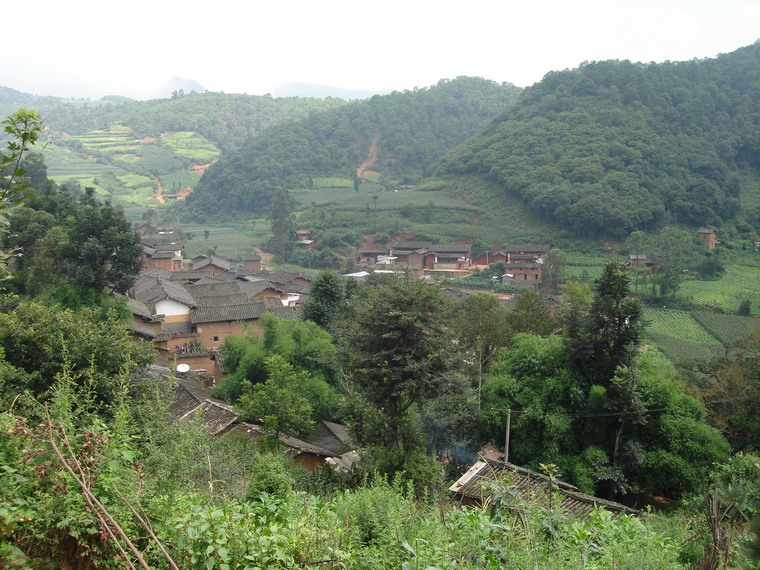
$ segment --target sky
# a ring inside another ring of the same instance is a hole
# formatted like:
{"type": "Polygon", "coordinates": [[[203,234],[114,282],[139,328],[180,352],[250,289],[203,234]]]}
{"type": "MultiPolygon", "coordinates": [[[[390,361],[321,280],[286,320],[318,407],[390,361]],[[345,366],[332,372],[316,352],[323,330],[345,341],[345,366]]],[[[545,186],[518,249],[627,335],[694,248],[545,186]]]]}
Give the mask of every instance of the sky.
{"type": "Polygon", "coordinates": [[[714,57],[751,44],[760,39],[760,0],[474,0],[454,2],[447,0],[265,0],[131,0],[127,2],[104,2],[100,0],[37,0],[32,3],[16,2],[3,8],[3,30],[0,34],[0,85],[33,94],[95,99],[112,94],[140,99],[167,96],[168,82],[175,77],[194,80],[210,91],[256,94],[275,93],[279,85],[297,82],[374,92],[420,88],[463,75],[478,76],[523,87],[539,81],[547,72],[577,67],[581,62],[613,59],[646,62],[676,61],[714,57]]]}

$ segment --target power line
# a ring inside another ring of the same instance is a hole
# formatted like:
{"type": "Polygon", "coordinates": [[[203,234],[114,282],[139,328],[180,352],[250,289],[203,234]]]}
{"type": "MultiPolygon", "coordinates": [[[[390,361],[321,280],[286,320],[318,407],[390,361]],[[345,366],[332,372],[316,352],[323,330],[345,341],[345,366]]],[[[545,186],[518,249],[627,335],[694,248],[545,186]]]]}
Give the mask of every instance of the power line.
{"type": "MultiPolygon", "coordinates": [[[[656,408],[639,411],[621,411],[605,412],[577,414],[561,413],[548,413],[544,415],[548,416],[581,418],[588,417],[612,417],[638,415],[670,411],[674,408],[656,408]]],[[[760,395],[749,395],[745,396],[740,396],[718,400],[714,400],[702,402],[705,406],[707,406],[741,400],[754,399],[760,398],[760,395]]],[[[529,410],[520,410],[496,408],[491,408],[492,411],[508,412],[512,414],[528,414],[529,410]]]]}

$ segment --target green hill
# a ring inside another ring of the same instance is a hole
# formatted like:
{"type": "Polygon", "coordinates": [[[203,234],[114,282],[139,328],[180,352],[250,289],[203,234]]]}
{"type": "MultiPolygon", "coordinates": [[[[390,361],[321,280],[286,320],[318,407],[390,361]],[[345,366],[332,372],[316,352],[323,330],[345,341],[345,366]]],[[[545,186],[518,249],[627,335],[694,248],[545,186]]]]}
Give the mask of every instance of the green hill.
{"type": "MultiPolygon", "coordinates": [[[[517,102],[489,125],[486,130],[443,158],[436,167],[437,174],[456,175],[475,173],[491,176],[502,186],[505,194],[520,197],[534,212],[545,219],[589,237],[608,235],[622,237],[636,229],[651,230],[666,222],[718,226],[737,217],[742,203],[754,203],[760,182],[760,113],[760,43],[712,59],[637,65],[628,61],[608,61],[583,64],[577,69],[550,73],[540,82],[524,91],[517,102]]],[[[746,216],[758,230],[757,215],[748,212],[746,216]]]]}
{"type": "Polygon", "coordinates": [[[312,187],[316,178],[325,177],[352,178],[357,172],[362,178],[375,180],[384,185],[415,184],[429,174],[430,166],[447,152],[478,132],[518,96],[520,89],[510,84],[499,84],[484,79],[461,77],[450,81],[442,81],[433,87],[389,94],[351,103],[322,113],[314,113],[299,121],[279,125],[253,138],[236,153],[220,161],[209,169],[185,204],[184,213],[196,219],[224,217],[240,213],[266,213],[277,186],[293,188],[312,187]]]}

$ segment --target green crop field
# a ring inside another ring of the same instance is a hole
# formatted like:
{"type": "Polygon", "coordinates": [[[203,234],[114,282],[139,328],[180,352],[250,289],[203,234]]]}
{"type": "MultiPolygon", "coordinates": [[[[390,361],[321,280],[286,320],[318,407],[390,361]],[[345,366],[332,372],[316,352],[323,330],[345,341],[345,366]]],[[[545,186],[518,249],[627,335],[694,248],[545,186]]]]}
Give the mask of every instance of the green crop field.
{"type": "Polygon", "coordinates": [[[163,143],[176,155],[187,159],[199,164],[206,164],[218,158],[221,154],[218,148],[207,140],[193,132],[176,132],[162,136],[163,143]]]}
{"type": "Polygon", "coordinates": [[[650,308],[644,310],[644,319],[646,322],[646,329],[647,333],[656,333],[671,336],[681,340],[702,343],[719,343],[719,340],[711,334],[694,317],[690,312],[677,310],[650,308]]]}
{"type": "Polygon", "coordinates": [[[719,306],[728,311],[736,311],[743,300],[747,300],[751,302],[753,312],[760,311],[760,268],[744,265],[727,265],[725,273],[721,279],[714,281],[700,281],[694,280],[684,282],[681,286],[679,295],[693,300],[694,302],[712,306],[719,306]]]}
{"type": "Polygon", "coordinates": [[[315,188],[353,188],[353,181],[351,178],[335,177],[319,177],[313,179],[313,184],[315,188]]]}
{"type": "Polygon", "coordinates": [[[708,359],[721,354],[724,346],[717,342],[709,343],[703,343],[685,340],[661,333],[652,332],[647,334],[647,338],[663,351],[675,364],[685,364],[696,361],[708,359]]]}
{"type": "Polygon", "coordinates": [[[760,319],[742,316],[702,311],[696,311],[691,314],[697,322],[714,337],[725,345],[729,345],[750,334],[760,332],[760,319]]]}

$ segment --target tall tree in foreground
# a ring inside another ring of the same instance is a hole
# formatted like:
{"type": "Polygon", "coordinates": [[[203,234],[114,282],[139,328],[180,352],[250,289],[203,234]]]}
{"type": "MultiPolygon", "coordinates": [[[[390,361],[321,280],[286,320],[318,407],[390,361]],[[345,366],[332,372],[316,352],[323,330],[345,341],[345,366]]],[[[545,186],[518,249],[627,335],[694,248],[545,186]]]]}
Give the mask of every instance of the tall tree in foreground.
{"type": "MultiPolygon", "coordinates": [[[[7,117],[3,122],[5,132],[10,138],[6,153],[0,153],[0,238],[7,230],[9,225],[7,214],[11,207],[19,202],[24,191],[28,189],[29,185],[19,181],[26,172],[21,166],[23,156],[36,141],[42,128],[42,118],[35,112],[22,109],[7,117]]],[[[0,278],[7,277],[6,267],[14,252],[0,250],[0,278]]]]}

